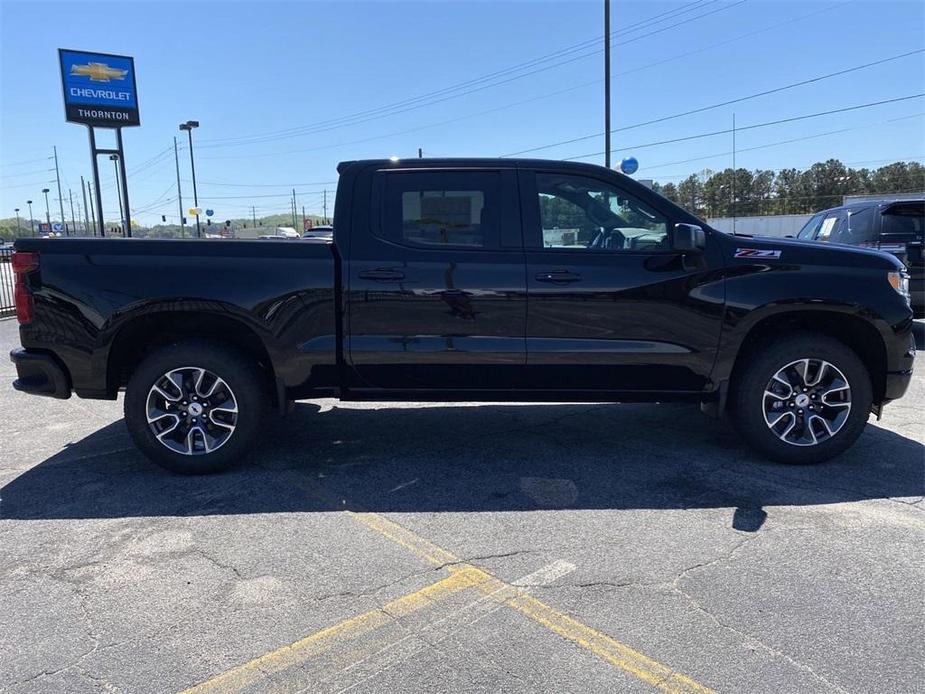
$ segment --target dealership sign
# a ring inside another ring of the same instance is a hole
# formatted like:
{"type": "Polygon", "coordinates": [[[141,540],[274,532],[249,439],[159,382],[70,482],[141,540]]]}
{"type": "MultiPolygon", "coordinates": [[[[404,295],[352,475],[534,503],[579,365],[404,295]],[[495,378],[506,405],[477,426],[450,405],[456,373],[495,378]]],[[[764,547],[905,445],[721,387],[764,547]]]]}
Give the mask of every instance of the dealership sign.
{"type": "Polygon", "coordinates": [[[116,128],[140,125],[134,62],[133,57],[59,49],[59,56],[67,121],[98,127],[116,128]]]}

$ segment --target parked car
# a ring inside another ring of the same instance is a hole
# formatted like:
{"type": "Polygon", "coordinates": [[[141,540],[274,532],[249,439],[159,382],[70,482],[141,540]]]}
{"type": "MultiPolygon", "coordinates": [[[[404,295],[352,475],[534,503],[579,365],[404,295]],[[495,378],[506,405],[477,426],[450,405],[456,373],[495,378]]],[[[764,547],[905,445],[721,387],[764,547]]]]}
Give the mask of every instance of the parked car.
{"type": "Polygon", "coordinates": [[[6,242],[0,242],[0,262],[10,262],[12,257],[13,249],[13,244],[6,242]]]}
{"type": "MultiPolygon", "coordinates": [[[[333,244],[286,244],[238,241],[103,239],[18,240],[13,263],[22,348],[11,353],[17,370],[16,390],[43,396],[115,399],[123,389],[126,426],[138,447],[155,462],[178,473],[203,473],[228,467],[255,444],[273,408],[282,417],[294,399],[336,396],[344,400],[698,402],[707,413],[730,418],[746,441],[764,456],[786,463],[816,463],[852,446],[872,413],[906,393],[916,353],[903,263],[887,252],[790,240],[732,236],[711,229],[693,215],[624,175],[588,164],[516,159],[356,161],[340,164],[333,244]]],[[[639,436],[664,439],[665,433],[640,425],[639,436]]]]}
{"type": "Polygon", "coordinates": [[[324,242],[332,242],[334,233],[333,226],[329,225],[319,225],[303,232],[302,237],[305,240],[324,242]]]}
{"type": "Polygon", "coordinates": [[[822,211],[813,216],[796,235],[801,239],[853,245],[887,251],[899,257],[906,265],[909,275],[911,302],[916,318],[925,318],[925,260],[922,255],[925,242],[925,199],[893,201],[863,201],[822,211]]]}

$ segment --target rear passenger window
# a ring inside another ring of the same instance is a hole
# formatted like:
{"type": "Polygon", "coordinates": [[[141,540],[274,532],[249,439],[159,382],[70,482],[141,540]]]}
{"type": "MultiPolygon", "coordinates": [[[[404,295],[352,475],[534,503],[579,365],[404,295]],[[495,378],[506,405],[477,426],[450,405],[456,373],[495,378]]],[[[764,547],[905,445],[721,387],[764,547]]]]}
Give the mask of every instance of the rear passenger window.
{"type": "Polygon", "coordinates": [[[486,172],[453,172],[429,171],[425,172],[397,172],[387,174],[384,233],[390,240],[407,245],[429,248],[496,248],[499,244],[499,174],[486,172]]]}
{"type": "Polygon", "coordinates": [[[925,228],[925,206],[921,203],[913,203],[906,205],[894,205],[884,214],[882,220],[882,234],[892,240],[923,241],[923,228],[925,228]]]}

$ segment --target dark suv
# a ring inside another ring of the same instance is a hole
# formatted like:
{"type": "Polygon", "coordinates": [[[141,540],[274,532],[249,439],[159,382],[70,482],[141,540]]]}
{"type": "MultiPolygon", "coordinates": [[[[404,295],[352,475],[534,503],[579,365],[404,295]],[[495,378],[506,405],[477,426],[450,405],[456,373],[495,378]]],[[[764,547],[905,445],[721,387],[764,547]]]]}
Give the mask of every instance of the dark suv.
{"type": "Polygon", "coordinates": [[[923,260],[923,243],[925,235],[925,199],[882,201],[873,200],[858,202],[822,211],[813,216],[796,235],[801,239],[838,243],[878,249],[892,253],[906,264],[910,277],[911,304],[916,318],[925,318],[925,264],[923,260]]]}

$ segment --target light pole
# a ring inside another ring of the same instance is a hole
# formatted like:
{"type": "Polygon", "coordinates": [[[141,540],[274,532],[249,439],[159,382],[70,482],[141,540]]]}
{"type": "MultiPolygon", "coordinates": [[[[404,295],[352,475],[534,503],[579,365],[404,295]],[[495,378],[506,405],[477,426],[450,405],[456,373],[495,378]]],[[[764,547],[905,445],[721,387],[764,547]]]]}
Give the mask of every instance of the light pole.
{"type": "Polygon", "coordinates": [[[119,192],[120,224],[123,226],[123,235],[126,227],[125,224],[125,216],[122,202],[121,189],[121,185],[119,175],[119,169],[118,165],[119,157],[117,154],[111,154],[108,158],[114,162],[114,169],[117,187],[119,192]]]}
{"type": "Polygon", "coordinates": [[[611,166],[611,134],[610,130],[611,122],[610,71],[611,67],[610,50],[611,37],[610,36],[610,0],[604,0],[604,79],[605,119],[605,167],[609,169],[611,166]]]}
{"type": "Polygon", "coordinates": [[[30,226],[31,232],[33,237],[35,235],[34,224],[32,209],[32,200],[27,200],[27,204],[29,208],[30,226]]]}
{"type": "Polygon", "coordinates": [[[45,197],[46,207],[46,221],[49,226],[49,234],[51,231],[51,227],[49,205],[48,197],[49,189],[47,188],[43,188],[42,191],[45,197]]]}
{"type": "Polygon", "coordinates": [[[20,217],[19,214],[20,208],[14,208],[15,210],[17,222],[17,235],[21,235],[20,217]]]}
{"type": "MultiPolygon", "coordinates": [[[[190,120],[179,125],[179,130],[188,132],[189,142],[189,147],[191,167],[194,198],[194,206],[198,211],[198,197],[193,150],[192,134],[192,130],[199,127],[199,122],[190,120]]],[[[197,237],[201,238],[201,224],[198,212],[196,215],[197,237]]]]}

